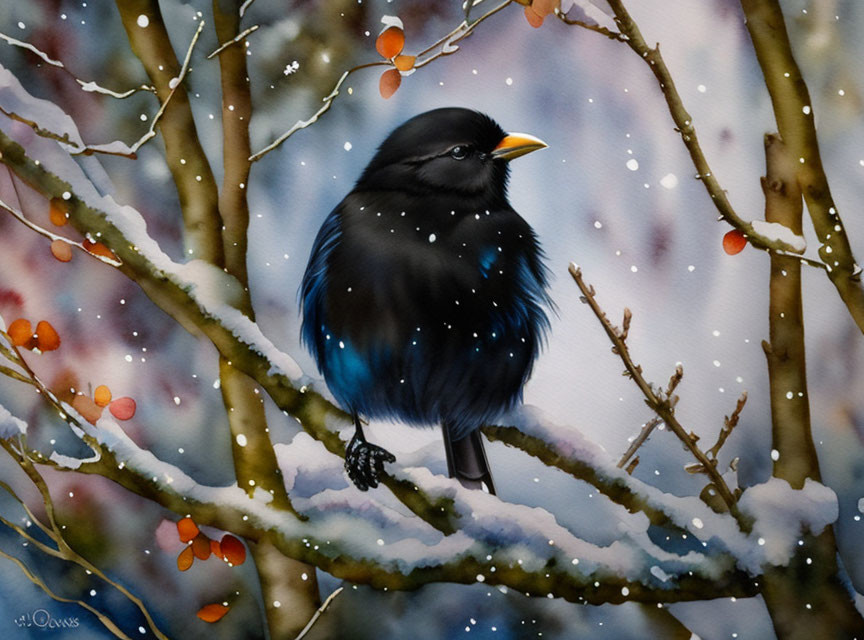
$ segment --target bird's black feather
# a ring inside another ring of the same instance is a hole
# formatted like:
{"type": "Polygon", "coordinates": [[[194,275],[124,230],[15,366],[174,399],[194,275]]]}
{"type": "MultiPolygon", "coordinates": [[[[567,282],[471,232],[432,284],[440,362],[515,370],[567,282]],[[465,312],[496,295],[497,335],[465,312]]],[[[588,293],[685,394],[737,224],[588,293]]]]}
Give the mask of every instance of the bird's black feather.
{"type": "Polygon", "coordinates": [[[506,197],[507,164],[489,155],[506,133],[486,115],[463,109],[441,109],[417,116],[394,131],[383,143],[353,189],[327,217],[316,238],[301,289],[303,320],[302,335],[336,399],[349,411],[372,418],[390,418],[414,424],[447,424],[455,441],[517,404],[548,327],[547,274],[534,230],[510,207],[506,197]]]}

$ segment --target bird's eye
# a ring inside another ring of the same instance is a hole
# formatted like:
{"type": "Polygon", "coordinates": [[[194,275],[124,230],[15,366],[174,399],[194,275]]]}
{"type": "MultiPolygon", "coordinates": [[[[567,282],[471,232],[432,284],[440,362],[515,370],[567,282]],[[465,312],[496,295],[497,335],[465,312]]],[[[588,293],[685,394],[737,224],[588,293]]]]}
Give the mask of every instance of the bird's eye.
{"type": "Polygon", "coordinates": [[[465,146],[457,146],[452,148],[450,152],[450,156],[457,160],[461,160],[468,156],[469,148],[465,146]]]}

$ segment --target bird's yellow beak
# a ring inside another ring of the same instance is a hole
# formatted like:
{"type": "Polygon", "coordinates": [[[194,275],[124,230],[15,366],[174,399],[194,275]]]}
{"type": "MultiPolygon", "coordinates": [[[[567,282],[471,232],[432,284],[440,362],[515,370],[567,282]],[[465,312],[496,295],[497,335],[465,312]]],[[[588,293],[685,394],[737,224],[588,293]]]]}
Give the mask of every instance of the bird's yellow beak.
{"type": "Polygon", "coordinates": [[[539,149],[546,148],[548,145],[540,139],[529,134],[521,133],[509,133],[500,141],[491,154],[493,158],[497,159],[510,160],[539,149]]]}

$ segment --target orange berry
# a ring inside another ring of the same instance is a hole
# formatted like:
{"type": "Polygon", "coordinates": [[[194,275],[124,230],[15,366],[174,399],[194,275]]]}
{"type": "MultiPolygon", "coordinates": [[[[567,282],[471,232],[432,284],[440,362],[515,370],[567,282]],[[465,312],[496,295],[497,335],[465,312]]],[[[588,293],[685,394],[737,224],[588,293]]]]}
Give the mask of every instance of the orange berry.
{"type": "Polygon", "coordinates": [[[746,236],[739,230],[735,229],[726,233],[723,238],[723,247],[725,252],[730,255],[734,255],[739,253],[746,247],[747,243],[746,236]]]}
{"type": "Polygon", "coordinates": [[[193,539],[191,547],[195,556],[201,560],[207,560],[211,554],[210,540],[204,533],[200,533],[193,539]]]}
{"type": "Polygon", "coordinates": [[[225,534],[220,543],[220,548],[225,560],[235,566],[241,565],[246,560],[246,549],[242,542],[231,534],[225,534]]]}
{"type": "Polygon", "coordinates": [[[229,611],[229,607],[222,604],[214,603],[215,604],[210,604],[203,607],[196,613],[197,617],[206,622],[211,623],[217,622],[219,620],[229,611]]]}
{"type": "Polygon", "coordinates": [[[194,561],[194,554],[191,546],[188,546],[182,550],[177,559],[177,566],[180,571],[185,571],[189,569],[192,565],[194,561]]]}
{"type": "Polygon", "coordinates": [[[220,559],[225,560],[225,558],[221,550],[221,546],[219,542],[211,539],[210,541],[211,553],[220,559]]]}
{"type": "Polygon", "coordinates": [[[179,537],[182,542],[186,543],[195,538],[200,533],[199,529],[192,519],[191,517],[186,516],[177,522],[177,526],[179,537]]]}
{"type": "Polygon", "coordinates": [[[67,242],[60,240],[54,240],[50,246],[51,254],[59,261],[64,262],[68,262],[72,259],[73,255],[72,247],[67,242]]]}
{"type": "Polygon", "coordinates": [[[94,394],[94,398],[95,402],[98,406],[103,407],[107,406],[111,401],[112,395],[109,388],[105,385],[100,385],[96,387],[94,394]]]}
{"type": "Polygon", "coordinates": [[[59,335],[54,328],[49,322],[43,320],[38,323],[35,332],[37,346],[42,352],[52,351],[58,349],[61,343],[59,335]]]}
{"type": "Polygon", "coordinates": [[[135,400],[129,397],[121,397],[110,402],[109,409],[112,415],[119,420],[129,420],[135,415],[136,409],[136,405],[135,400]]]}
{"type": "Polygon", "coordinates": [[[397,69],[401,71],[407,71],[411,70],[414,66],[416,60],[416,56],[406,55],[397,55],[394,59],[394,64],[397,69]]]}
{"type": "Polygon", "coordinates": [[[82,244],[87,251],[94,255],[105,257],[116,261],[116,256],[107,246],[100,242],[95,242],[85,239],[82,244]]]}
{"type": "Polygon", "coordinates": [[[68,220],[67,214],[68,210],[68,206],[66,202],[59,198],[52,198],[50,202],[49,218],[52,224],[56,226],[63,226],[67,224],[68,220]]]}
{"type": "Polygon", "coordinates": [[[527,20],[532,27],[537,28],[541,27],[544,21],[544,18],[536,12],[532,6],[526,6],[524,10],[525,16],[527,20]]]}
{"type": "Polygon", "coordinates": [[[102,414],[103,408],[98,406],[93,400],[86,396],[82,395],[76,395],[72,402],[72,407],[89,423],[94,424],[98,421],[102,414]]]}
{"type": "Polygon", "coordinates": [[[388,99],[394,94],[401,84],[401,75],[399,71],[395,69],[389,69],[382,74],[379,83],[379,92],[384,99],[388,99]]]}
{"type": "Polygon", "coordinates": [[[559,5],[559,0],[533,0],[531,7],[537,15],[543,18],[553,13],[559,5]]]}
{"type": "Polygon", "coordinates": [[[399,54],[404,47],[405,41],[404,31],[395,25],[387,28],[380,34],[376,40],[376,49],[381,56],[385,58],[390,59],[399,54]]]}
{"type": "Polygon", "coordinates": [[[19,347],[32,348],[30,343],[34,341],[32,326],[28,320],[20,318],[12,322],[6,330],[14,346],[19,347]]]}

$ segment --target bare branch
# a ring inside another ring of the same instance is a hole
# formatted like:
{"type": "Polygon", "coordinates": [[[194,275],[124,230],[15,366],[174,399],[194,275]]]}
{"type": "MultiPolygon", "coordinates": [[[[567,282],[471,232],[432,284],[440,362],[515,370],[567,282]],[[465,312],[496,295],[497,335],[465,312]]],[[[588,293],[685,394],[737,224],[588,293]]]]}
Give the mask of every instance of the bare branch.
{"type": "Polygon", "coordinates": [[[637,24],[632,18],[621,0],[608,0],[623,35],[620,40],[626,43],[649,67],[656,78],[667,103],[672,118],[697,170],[696,178],[702,182],[709,194],[722,219],[745,234],[749,242],[758,248],[779,250],[796,254],[800,253],[795,247],[778,239],[769,238],[758,233],[753,229],[751,222],[740,217],[729,202],[726,193],[713,173],[699,143],[691,117],[684,107],[683,102],[670,73],[660,52],[659,44],[652,48],[646,43],[637,24]]]}
{"type": "Polygon", "coordinates": [[[211,59],[217,56],[227,48],[242,41],[252,33],[259,29],[259,25],[254,25],[246,29],[238,34],[230,40],[222,44],[215,50],[207,56],[207,59],[211,59]]]}
{"type": "MultiPolygon", "coordinates": [[[[636,452],[641,445],[646,441],[655,427],[663,421],[656,416],[644,424],[638,436],[633,441],[630,446],[621,458],[617,464],[618,468],[624,468],[627,463],[636,452]]],[[[632,469],[628,466],[628,473],[632,473],[632,469]]],[[[635,464],[632,466],[635,468],[635,464]]]]}
{"type": "Polygon", "coordinates": [[[31,51],[49,65],[60,69],[72,77],[81,87],[83,91],[107,95],[119,99],[124,99],[140,91],[155,93],[155,88],[144,84],[140,86],[121,93],[102,87],[94,82],[83,81],[77,77],[61,62],[51,58],[45,53],[29,43],[18,40],[0,32],[0,39],[10,45],[31,51]]]}
{"type": "Polygon", "coordinates": [[[311,618],[308,623],[296,637],[295,640],[302,640],[306,635],[321,615],[338,595],[343,591],[344,587],[339,587],[329,595],[311,618]]]}
{"type": "MultiPolygon", "coordinates": [[[[453,54],[458,50],[457,43],[470,35],[478,25],[511,4],[515,0],[504,0],[503,2],[487,12],[469,25],[464,21],[449,33],[419,53],[414,68],[418,69],[441,57],[453,54]]],[[[335,85],[332,91],[322,99],[323,104],[310,118],[303,120],[299,120],[288,130],[267,146],[249,156],[250,162],[255,162],[259,160],[265,155],[278,147],[296,132],[312,125],[329,110],[333,102],[339,95],[340,90],[344,82],[349,76],[357,71],[371,67],[382,66],[395,67],[391,61],[382,60],[356,66],[344,72],[335,85]]]]}
{"type": "Polygon", "coordinates": [[[821,159],[815,124],[815,114],[807,86],[794,57],[780,3],[776,0],[740,0],[745,20],[772,104],[780,136],[787,147],[794,164],[791,170],[800,185],[812,222],[820,243],[819,256],[827,268],[827,273],[860,330],[864,332],[864,289],[861,282],[861,269],[857,264],[830,188],[821,159]]]}
{"type": "Polygon", "coordinates": [[[569,18],[567,14],[562,13],[560,9],[556,9],[555,14],[557,18],[566,24],[573,26],[578,26],[588,30],[593,31],[613,40],[622,42],[626,42],[626,36],[618,32],[609,29],[600,25],[586,22],[581,20],[569,18]]]}
{"type": "Polygon", "coordinates": [[[717,488],[719,494],[742,529],[748,529],[750,525],[744,519],[737,507],[735,498],[723,479],[705,455],[696,445],[694,434],[688,434],[675,416],[673,407],[668,400],[658,396],[643,376],[640,367],[633,362],[626,344],[619,336],[619,331],[609,321],[605,313],[596,302],[594,289],[585,284],[580,270],[575,264],[571,263],[569,271],[583,295],[583,302],[589,305],[615,347],[615,352],[621,359],[629,376],[633,379],[644,395],[646,403],[684,444],[703,467],[717,488]]]}
{"type": "Polygon", "coordinates": [[[710,449],[706,451],[706,455],[711,459],[716,460],[722,447],[737,425],[739,421],[740,415],[746,403],[748,395],[745,390],[737,401],[735,409],[730,416],[725,416],[724,421],[724,425],[721,429],[716,442],[710,449]]]}

